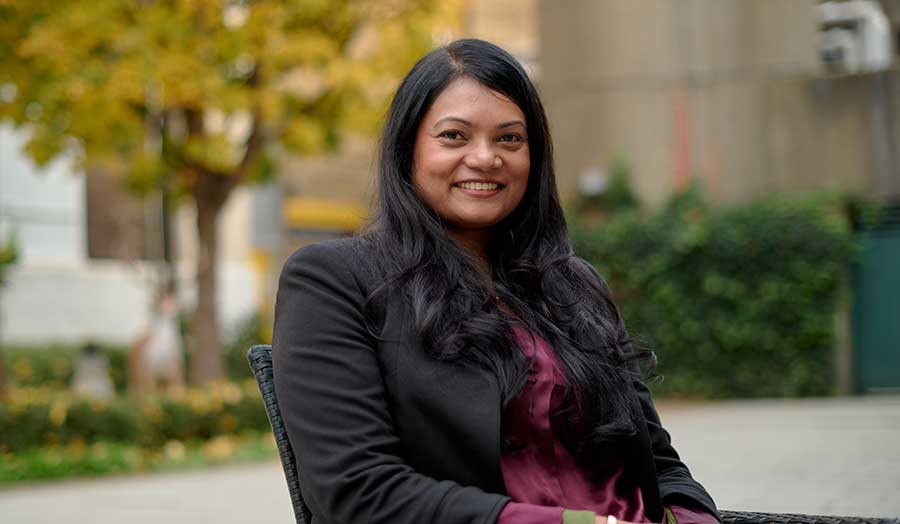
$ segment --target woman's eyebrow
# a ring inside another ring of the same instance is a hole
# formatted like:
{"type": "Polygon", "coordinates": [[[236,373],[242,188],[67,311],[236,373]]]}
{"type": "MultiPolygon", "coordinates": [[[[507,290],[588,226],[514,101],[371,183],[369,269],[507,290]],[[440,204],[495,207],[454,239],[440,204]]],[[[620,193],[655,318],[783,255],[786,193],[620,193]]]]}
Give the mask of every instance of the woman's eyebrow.
{"type": "Polygon", "coordinates": [[[515,120],[507,122],[501,124],[496,127],[499,129],[503,129],[515,126],[517,125],[522,127],[526,127],[524,123],[525,122],[523,122],[519,120],[515,120]]]}
{"type": "MultiPolygon", "coordinates": [[[[455,122],[469,127],[473,127],[473,124],[469,121],[460,117],[448,116],[437,121],[433,126],[434,129],[446,122],[455,122]]],[[[513,120],[511,121],[505,122],[498,125],[496,129],[504,129],[515,126],[527,127],[521,120],[513,120]]]]}
{"type": "Polygon", "coordinates": [[[449,116],[439,120],[435,123],[433,127],[436,128],[443,123],[451,121],[456,122],[469,127],[472,127],[472,123],[462,118],[453,116],[449,116]]]}

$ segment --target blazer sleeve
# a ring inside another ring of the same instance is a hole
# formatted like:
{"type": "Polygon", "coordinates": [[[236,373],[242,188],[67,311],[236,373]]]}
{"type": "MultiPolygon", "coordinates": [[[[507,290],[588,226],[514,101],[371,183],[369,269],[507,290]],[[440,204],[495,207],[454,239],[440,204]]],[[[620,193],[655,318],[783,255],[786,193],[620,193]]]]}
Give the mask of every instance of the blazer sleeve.
{"type": "Polygon", "coordinates": [[[395,434],[376,353],[377,343],[367,328],[364,307],[365,295],[363,286],[348,266],[348,250],[326,243],[304,247],[289,258],[280,278],[276,302],[273,341],[273,367],[275,387],[288,435],[296,456],[305,498],[317,521],[329,524],[418,524],[424,522],[440,524],[493,524],[509,497],[446,480],[439,480],[417,473],[402,458],[402,443],[395,434]]]}

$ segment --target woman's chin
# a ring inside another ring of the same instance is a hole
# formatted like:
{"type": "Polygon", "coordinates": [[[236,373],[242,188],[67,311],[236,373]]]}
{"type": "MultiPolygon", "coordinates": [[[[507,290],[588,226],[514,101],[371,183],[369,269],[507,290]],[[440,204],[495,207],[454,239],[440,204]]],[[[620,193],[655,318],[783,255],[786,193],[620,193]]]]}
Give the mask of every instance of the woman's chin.
{"type": "Polygon", "coordinates": [[[489,230],[498,224],[503,218],[493,214],[488,216],[473,216],[461,217],[457,220],[453,221],[454,228],[459,230],[480,231],[489,230]]]}

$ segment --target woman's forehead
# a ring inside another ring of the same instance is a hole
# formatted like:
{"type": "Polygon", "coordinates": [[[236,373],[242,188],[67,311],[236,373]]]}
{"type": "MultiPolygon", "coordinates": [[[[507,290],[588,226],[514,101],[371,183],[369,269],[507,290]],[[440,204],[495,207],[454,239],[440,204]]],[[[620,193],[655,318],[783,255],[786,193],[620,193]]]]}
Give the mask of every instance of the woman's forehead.
{"type": "Polygon", "coordinates": [[[431,125],[446,119],[460,120],[472,124],[479,122],[483,123],[498,120],[505,122],[515,120],[525,121],[525,115],[517,104],[504,95],[489,88],[474,79],[467,77],[461,77],[451,82],[438,96],[434,101],[423,119],[431,125]]]}

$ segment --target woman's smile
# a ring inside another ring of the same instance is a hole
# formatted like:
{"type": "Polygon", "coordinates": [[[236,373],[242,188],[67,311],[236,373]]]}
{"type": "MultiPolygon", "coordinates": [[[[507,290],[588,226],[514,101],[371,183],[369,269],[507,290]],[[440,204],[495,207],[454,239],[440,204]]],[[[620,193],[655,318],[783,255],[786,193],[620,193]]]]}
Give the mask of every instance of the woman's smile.
{"type": "Polygon", "coordinates": [[[504,186],[495,182],[481,181],[467,181],[454,184],[454,187],[457,188],[468,195],[477,198],[489,198],[498,195],[504,186]]]}

